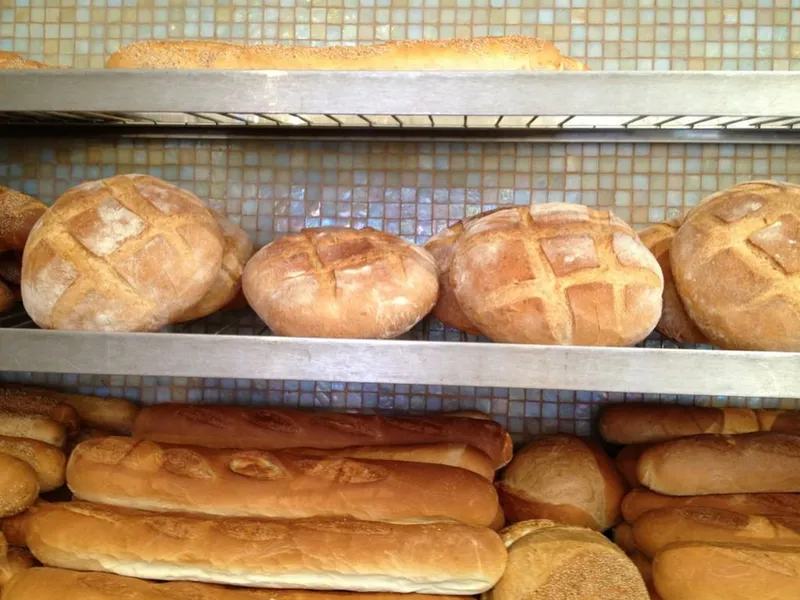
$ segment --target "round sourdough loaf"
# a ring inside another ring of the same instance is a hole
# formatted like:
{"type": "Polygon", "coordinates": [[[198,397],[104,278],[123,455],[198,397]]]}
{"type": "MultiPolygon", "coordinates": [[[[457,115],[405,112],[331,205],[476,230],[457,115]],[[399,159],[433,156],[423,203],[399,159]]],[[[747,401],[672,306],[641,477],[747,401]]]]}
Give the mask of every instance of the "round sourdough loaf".
{"type": "Polygon", "coordinates": [[[433,259],[428,252],[393,235],[368,228],[357,230],[340,227],[311,228],[276,240],[259,250],[247,264],[243,277],[243,290],[250,305],[274,333],[280,335],[310,337],[353,338],[393,338],[409,330],[432,309],[438,294],[437,268],[433,259]]]}
{"type": "Polygon", "coordinates": [[[31,317],[40,327],[55,329],[113,331],[157,330],[197,303],[210,289],[220,269],[223,253],[223,235],[212,214],[197,197],[156,178],[143,175],[123,175],[83,184],[69,190],[56,201],[34,227],[23,255],[22,294],[25,307],[31,317]]]}
{"type": "Polygon", "coordinates": [[[246,232],[216,211],[212,212],[224,236],[224,252],[221,266],[211,288],[199,302],[178,318],[175,322],[184,322],[199,319],[219,310],[230,303],[241,291],[241,278],[244,267],[253,253],[253,244],[246,232]]]}
{"type": "Polygon", "coordinates": [[[671,251],[673,271],[678,291],[690,317],[712,342],[724,348],[733,349],[800,351],[800,186],[776,181],[753,181],[740,184],[710,196],[688,214],[674,240],[671,251]]]}
{"type": "Polygon", "coordinates": [[[612,460],[599,447],[574,435],[560,434],[542,437],[533,441],[516,453],[497,484],[501,504],[509,524],[530,519],[548,519],[562,524],[579,526],[601,531],[613,526],[620,521],[620,504],[625,491],[624,483],[612,460]]]}
{"type": "Polygon", "coordinates": [[[12,189],[0,186],[0,253],[9,250],[23,251],[31,230],[47,209],[46,205],[32,197],[12,189]]]}
{"type": "Polygon", "coordinates": [[[662,274],[657,262],[628,225],[610,213],[570,204],[545,204],[503,209],[466,222],[464,231],[455,244],[449,276],[457,299],[466,316],[489,338],[497,342],[581,345],[632,345],[644,339],[654,328],[661,314],[662,274]]]}
{"type": "Polygon", "coordinates": [[[686,312],[677,290],[672,272],[671,261],[671,245],[680,225],[680,220],[675,219],[670,221],[653,225],[639,232],[639,237],[644,244],[653,254],[661,267],[664,278],[664,290],[662,298],[662,314],[656,329],[664,335],[679,342],[701,344],[707,344],[708,340],[692,321],[686,312]]]}

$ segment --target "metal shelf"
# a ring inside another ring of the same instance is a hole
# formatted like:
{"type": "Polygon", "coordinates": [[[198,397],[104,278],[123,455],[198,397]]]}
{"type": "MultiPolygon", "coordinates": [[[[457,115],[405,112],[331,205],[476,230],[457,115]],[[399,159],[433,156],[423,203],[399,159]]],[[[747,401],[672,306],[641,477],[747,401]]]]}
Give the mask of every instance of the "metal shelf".
{"type": "Polygon", "coordinates": [[[39,70],[35,71],[0,71],[0,123],[15,126],[44,126],[45,132],[59,126],[106,126],[134,135],[167,129],[222,134],[246,129],[250,134],[352,136],[439,135],[523,140],[548,133],[567,141],[616,139],[670,141],[795,143],[800,139],[800,76],[792,72],[392,72],[253,71],[39,70]]]}
{"type": "Polygon", "coordinates": [[[359,382],[598,391],[665,394],[722,395],[800,398],[800,353],[740,352],[662,347],[616,348],[540,346],[483,343],[460,334],[462,341],[429,341],[438,336],[424,326],[400,340],[343,340],[270,337],[264,326],[250,312],[217,316],[178,328],[178,332],[114,334],[36,330],[24,313],[0,318],[0,371],[22,371],[114,375],[133,375],[359,382]]]}

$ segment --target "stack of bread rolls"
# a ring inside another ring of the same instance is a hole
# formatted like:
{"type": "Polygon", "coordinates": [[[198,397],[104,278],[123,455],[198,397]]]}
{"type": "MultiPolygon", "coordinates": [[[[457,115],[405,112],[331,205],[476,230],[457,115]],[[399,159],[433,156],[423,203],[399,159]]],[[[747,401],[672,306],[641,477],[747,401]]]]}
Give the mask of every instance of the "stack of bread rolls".
{"type": "Polygon", "coordinates": [[[618,465],[634,489],[623,498],[621,509],[624,522],[615,529],[614,539],[641,567],[651,587],[664,600],[759,600],[763,598],[791,599],[800,591],[800,412],[687,406],[622,404],[608,407],[600,418],[600,433],[608,443],[626,445],[617,457],[618,465]]]}
{"type": "Polygon", "coordinates": [[[24,248],[31,230],[38,220],[45,212],[46,206],[34,198],[6,187],[0,186],[0,313],[11,309],[21,297],[20,289],[22,252],[24,248]]]}

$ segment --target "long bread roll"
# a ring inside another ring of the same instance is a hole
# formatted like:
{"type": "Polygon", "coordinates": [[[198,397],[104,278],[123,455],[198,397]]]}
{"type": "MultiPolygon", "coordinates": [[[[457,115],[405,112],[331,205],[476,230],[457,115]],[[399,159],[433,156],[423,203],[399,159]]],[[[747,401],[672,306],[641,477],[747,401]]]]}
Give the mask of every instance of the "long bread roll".
{"type": "Polygon", "coordinates": [[[39,493],[39,483],[35,471],[25,462],[19,458],[0,453],[0,517],[11,517],[24,511],[34,503],[39,493]]]}
{"type": "Polygon", "coordinates": [[[631,523],[624,522],[615,526],[612,531],[612,538],[615,544],[621,548],[625,553],[629,555],[634,553],[638,550],[633,537],[633,529],[631,523]]]}
{"type": "Polygon", "coordinates": [[[32,555],[25,549],[15,547],[8,549],[6,555],[0,558],[0,590],[3,590],[10,580],[20,573],[30,569],[37,563],[32,555]]]}
{"type": "Polygon", "coordinates": [[[486,453],[497,468],[508,463],[512,457],[513,448],[510,436],[499,424],[486,420],[460,417],[432,416],[385,417],[375,415],[307,412],[297,410],[250,407],[161,404],[143,408],[137,417],[133,429],[133,436],[168,443],[269,450],[302,447],[312,443],[316,448],[327,449],[345,448],[356,445],[388,445],[452,442],[470,444],[486,453]]]}
{"type": "Polygon", "coordinates": [[[655,589],[663,600],[800,600],[800,549],[751,546],[728,544],[687,543],[672,545],[657,555],[653,563],[653,574],[655,589]]]}
{"type": "Polygon", "coordinates": [[[8,544],[14,547],[27,548],[27,544],[25,536],[25,527],[28,519],[37,509],[49,504],[48,502],[39,498],[25,511],[12,517],[5,518],[0,521],[0,532],[5,538],[8,544]]]}
{"type": "Polygon", "coordinates": [[[53,393],[48,390],[16,384],[1,384],[0,389],[0,410],[30,414],[40,415],[62,423],[70,435],[78,431],[80,424],[80,419],[76,410],[71,406],[53,397],[53,393]]]}
{"type": "Polygon", "coordinates": [[[64,453],[59,449],[46,443],[35,440],[20,438],[0,436],[0,453],[10,455],[27,463],[36,474],[39,481],[40,491],[45,492],[51,491],[63,485],[65,481],[66,458],[64,453]]]}
{"type": "Polygon", "coordinates": [[[82,572],[62,569],[39,567],[19,575],[4,590],[3,600],[246,600],[457,600],[454,596],[439,596],[420,594],[410,596],[390,593],[358,593],[330,591],[237,589],[211,584],[188,582],[175,582],[157,583],[134,578],[105,573],[82,572]]]}
{"type": "Polygon", "coordinates": [[[498,497],[493,485],[483,477],[460,468],[411,462],[346,458],[311,457],[278,451],[213,449],[196,446],[172,446],[151,441],[120,437],[86,440],[72,451],[67,469],[67,485],[77,498],[103,504],[166,512],[184,512],[232,516],[278,518],[347,517],[372,521],[413,522],[434,519],[452,519],[480,526],[491,526],[498,512],[498,497]]]}
{"type": "Polygon", "coordinates": [[[29,550],[45,565],[80,570],[104,571],[159,580],[180,579],[254,587],[328,589],[371,592],[410,592],[469,595],[485,591],[494,585],[503,573],[507,557],[501,538],[489,529],[451,522],[406,525],[338,519],[270,520],[169,515],[74,502],[50,505],[36,511],[26,526],[29,550]]]}
{"type": "Polygon", "coordinates": [[[661,494],[642,488],[632,490],[623,499],[621,507],[623,519],[631,524],[648,511],[663,508],[700,507],[716,508],[746,515],[776,515],[800,517],[800,494],[784,493],[740,494],[717,494],[697,496],[669,496],[661,494]]]}
{"type": "Polygon", "coordinates": [[[768,410],[756,410],[740,408],[721,408],[690,406],[641,404],[620,404],[610,406],[602,413],[599,423],[600,434],[608,442],[618,444],[636,444],[657,442],[703,434],[739,434],[766,431],[781,433],[800,434],[800,411],[768,410]]]}
{"type": "Polygon", "coordinates": [[[734,436],[709,435],[673,440],[647,449],[638,460],[637,474],[643,485],[662,494],[682,496],[691,495],[775,492],[800,492],[800,437],[775,433],[754,433],[734,436]]]}
{"type": "Polygon", "coordinates": [[[553,44],[533,37],[507,36],[482,38],[415,41],[398,41],[369,46],[348,47],[340,46],[318,47],[271,45],[239,45],[222,42],[194,41],[144,41],[124,47],[110,56],[106,63],[107,68],[188,69],[236,69],[397,71],[420,70],[466,70],[485,71],[548,70],[587,70],[586,66],[574,59],[561,55],[553,44]]]}
{"type": "Polygon", "coordinates": [[[671,543],[690,542],[753,543],[768,546],[796,546],[800,549],[800,517],[744,515],[719,509],[698,507],[684,507],[686,508],[652,510],[641,516],[633,525],[633,536],[637,548],[651,558],[671,543]]]}
{"type": "Polygon", "coordinates": [[[640,486],[641,484],[638,479],[637,472],[637,465],[641,454],[651,445],[647,444],[635,444],[623,447],[615,458],[616,466],[628,485],[633,488],[640,486]]]}
{"type": "Polygon", "coordinates": [[[0,410],[0,435],[10,437],[20,437],[38,440],[60,448],[64,447],[66,440],[66,428],[62,423],[41,415],[19,413],[11,411],[0,410]]]}

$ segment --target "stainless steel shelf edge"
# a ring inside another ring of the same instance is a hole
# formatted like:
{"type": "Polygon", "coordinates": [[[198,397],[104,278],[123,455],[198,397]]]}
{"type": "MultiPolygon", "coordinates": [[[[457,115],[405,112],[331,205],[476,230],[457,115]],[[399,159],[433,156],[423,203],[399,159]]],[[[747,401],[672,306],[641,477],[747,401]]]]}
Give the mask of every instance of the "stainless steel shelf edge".
{"type": "Polygon", "coordinates": [[[793,72],[404,72],[243,71],[101,70],[0,71],[0,111],[263,113],[426,115],[608,115],[799,116],[800,74],[793,72]]]}
{"type": "Polygon", "coordinates": [[[338,381],[606,391],[675,394],[758,396],[800,398],[800,353],[781,353],[632,348],[549,347],[479,343],[308,339],[271,337],[181,334],[115,334],[26,330],[0,330],[0,370],[69,373],[338,381]]]}

